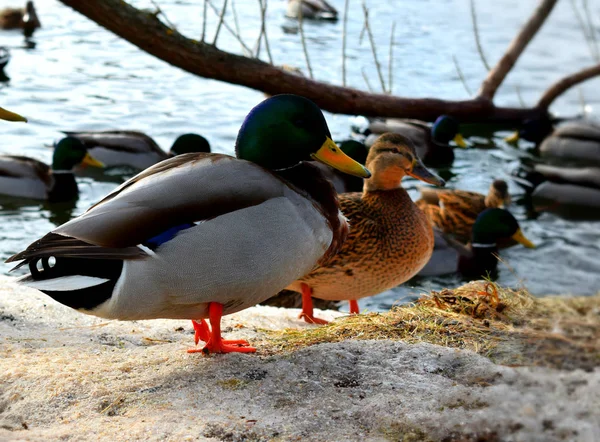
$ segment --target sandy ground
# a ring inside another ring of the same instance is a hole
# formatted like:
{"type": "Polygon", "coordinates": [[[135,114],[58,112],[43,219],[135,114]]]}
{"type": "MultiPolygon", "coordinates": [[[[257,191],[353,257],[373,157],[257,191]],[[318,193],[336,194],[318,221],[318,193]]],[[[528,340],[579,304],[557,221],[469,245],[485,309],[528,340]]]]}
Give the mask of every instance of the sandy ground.
{"type": "MultiPolygon", "coordinates": [[[[391,341],[354,341],[317,345],[288,354],[235,354],[208,356],[184,352],[194,344],[190,321],[161,320],[130,322],[106,321],[76,313],[36,291],[18,287],[9,278],[0,278],[0,440],[75,440],[348,441],[414,441],[418,440],[463,441],[600,441],[600,370],[589,372],[499,366],[474,353],[425,344],[410,345],[391,341]]],[[[225,319],[224,326],[227,337],[244,337],[258,344],[265,337],[261,329],[307,326],[295,319],[299,311],[257,306],[225,319]]],[[[318,315],[332,319],[340,313],[327,311],[318,315]]]]}

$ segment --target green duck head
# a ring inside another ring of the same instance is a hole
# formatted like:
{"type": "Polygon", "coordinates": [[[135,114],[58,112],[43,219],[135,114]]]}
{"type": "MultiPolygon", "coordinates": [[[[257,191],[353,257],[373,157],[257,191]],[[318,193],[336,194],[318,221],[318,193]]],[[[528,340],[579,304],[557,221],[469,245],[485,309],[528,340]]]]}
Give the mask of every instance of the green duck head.
{"type": "Polygon", "coordinates": [[[186,153],[206,152],[207,153],[211,152],[209,142],[203,137],[196,134],[191,133],[187,134],[184,134],[178,137],[174,142],[169,152],[171,156],[174,156],[186,153]]]}
{"type": "Polygon", "coordinates": [[[431,129],[432,138],[436,143],[443,144],[447,144],[451,141],[454,141],[459,147],[464,148],[468,146],[459,132],[459,124],[457,120],[450,116],[446,115],[440,115],[435,121],[431,129]]]}
{"type": "Polygon", "coordinates": [[[0,119],[4,120],[17,122],[20,121],[27,122],[27,119],[18,114],[9,111],[3,108],[0,108],[0,119]]]}
{"type": "Polygon", "coordinates": [[[474,247],[483,245],[488,246],[497,244],[499,240],[507,240],[511,238],[524,246],[528,248],[533,248],[536,246],[524,236],[516,219],[511,213],[504,209],[495,208],[491,208],[485,210],[479,214],[473,227],[472,239],[472,243],[474,247]]]}
{"type": "Polygon", "coordinates": [[[86,148],[80,140],[74,137],[69,136],[60,140],[55,147],[53,156],[52,169],[55,170],[70,170],[80,164],[85,166],[104,167],[104,164],[92,157],[88,152],[86,148]]]}
{"type": "Polygon", "coordinates": [[[303,161],[317,160],[348,174],[368,178],[371,174],[366,168],[343,153],[339,147],[332,141],[330,132],[322,112],[312,101],[299,96],[288,94],[274,96],[265,100],[251,110],[240,129],[236,142],[236,154],[238,158],[251,161],[271,170],[278,170],[292,167],[303,161]]]}

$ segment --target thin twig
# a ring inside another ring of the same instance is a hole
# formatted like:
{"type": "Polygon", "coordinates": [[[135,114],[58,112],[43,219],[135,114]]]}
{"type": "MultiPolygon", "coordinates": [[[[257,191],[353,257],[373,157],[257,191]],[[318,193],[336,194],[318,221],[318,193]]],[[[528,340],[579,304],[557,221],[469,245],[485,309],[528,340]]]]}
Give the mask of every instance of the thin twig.
{"type": "Polygon", "coordinates": [[[584,38],[589,48],[592,57],[594,61],[598,61],[598,54],[595,52],[591,34],[593,34],[593,29],[588,29],[587,24],[577,6],[575,0],[571,0],[572,8],[579,25],[583,33],[584,38]]]}
{"type": "Polygon", "coordinates": [[[207,8],[208,0],[204,0],[203,11],[203,22],[201,38],[201,42],[203,42],[204,44],[206,32],[207,18],[207,8]]]}
{"type": "Polygon", "coordinates": [[[467,83],[462,71],[460,67],[457,59],[455,55],[451,55],[458,75],[462,83],[465,90],[469,96],[472,96],[472,93],[467,83]]]}
{"type": "Polygon", "coordinates": [[[482,47],[478,28],[478,24],[476,12],[475,7],[475,0],[470,0],[470,6],[471,16],[472,20],[476,46],[481,60],[487,71],[490,72],[491,68],[487,60],[482,47]]]}
{"type": "Polygon", "coordinates": [[[343,25],[342,36],[342,84],[345,88],[346,84],[346,47],[347,25],[348,10],[349,4],[349,0],[345,0],[344,9],[343,25]]]}
{"type": "Polygon", "coordinates": [[[373,93],[373,89],[371,85],[365,72],[364,68],[361,69],[361,70],[363,78],[366,84],[369,91],[369,92],[373,93]]]}
{"type": "Polygon", "coordinates": [[[588,0],[583,0],[583,8],[586,18],[589,31],[590,38],[592,43],[590,44],[594,47],[595,59],[596,61],[600,61],[600,49],[598,44],[598,40],[596,36],[595,28],[591,14],[589,8],[588,0]]]}
{"type": "Polygon", "coordinates": [[[266,30],[266,18],[267,4],[267,0],[259,0],[261,11],[261,31],[259,35],[259,41],[261,37],[264,37],[265,45],[265,49],[266,49],[270,64],[273,64],[273,61],[268,41],[266,30]]]}
{"type": "Polygon", "coordinates": [[[177,29],[174,24],[170,21],[162,9],[154,0],[150,0],[152,4],[156,9],[158,14],[162,15],[164,19],[166,24],[173,30],[177,30],[177,29]]]}
{"type": "Polygon", "coordinates": [[[374,39],[369,23],[369,13],[368,9],[364,3],[362,4],[364,14],[366,31],[369,38],[370,44],[376,67],[376,68],[381,85],[382,90],[385,94],[386,90],[385,82],[381,70],[381,66],[378,60],[377,56],[375,43],[374,39]]]}
{"type": "Polygon", "coordinates": [[[515,85],[515,88],[518,99],[520,104],[522,108],[526,108],[527,107],[521,93],[521,90],[519,85],[515,85]]]}
{"type": "Polygon", "coordinates": [[[216,29],[215,34],[212,45],[216,47],[218,37],[220,32],[220,30],[223,24],[226,11],[228,2],[228,0],[224,0],[224,3],[221,11],[219,15],[219,21],[216,29]]]}
{"type": "MultiPolygon", "coordinates": [[[[235,29],[238,35],[241,35],[241,31],[239,25],[236,7],[235,6],[235,1],[233,0],[232,1],[231,7],[234,20],[234,23],[235,29]]],[[[251,57],[253,53],[249,53],[245,48],[242,44],[242,49],[245,55],[251,57]]]]}
{"type": "Polygon", "coordinates": [[[394,39],[396,22],[395,24],[395,20],[392,24],[390,40],[389,48],[388,77],[388,92],[391,96],[393,85],[393,57],[394,39]]]}
{"type": "MultiPolygon", "coordinates": [[[[239,41],[242,46],[243,49],[249,53],[253,53],[252,52],[248,46],[244,43],[240,35],[233,29],[228,25],[226,21],[221,22],[225,28],[226,29],[239,41]]],[[[219,15],[220,11],[216,8],[216,6],[212,4],[211,0],[206,0],[208,4],[211,8],[215,14],[219,15]]]]}
{"type": "Polygon", "coordinates": [[[299,8],[299,16],[298,16],[300,36],[303,50],[310,78],[313,79],[313,73],[306,44],[303,27],[303,15],[302,8],[299,8]]]}
{"type": "Polygon", "coordinates": [[[582,108],[582,113],[585,117],[586,112],[586,108],[587,106],[583,92],[582,88],[581,87],[577,89],[579,90],[578,91],[580,104],[582,108]]]}

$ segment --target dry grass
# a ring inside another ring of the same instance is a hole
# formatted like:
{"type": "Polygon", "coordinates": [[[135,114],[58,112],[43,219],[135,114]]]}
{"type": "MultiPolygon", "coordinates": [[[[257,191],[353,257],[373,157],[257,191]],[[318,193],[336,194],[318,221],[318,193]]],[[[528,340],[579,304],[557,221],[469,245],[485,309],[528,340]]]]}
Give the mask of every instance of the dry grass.
{"type": "Polygon", "coordinates": [[[488,357],[500,364],[545,366],[566,369],[592,369],[600,364],[600,294],[592,297],[557,297],[535,298],[526,291],[502,288],[491,282],[475,281],[455,289],[448,289],[422,296],[416,303],[407,306],[397,307],[386,313],[371,313],[341,318],[325,326],[306,330],[267,331],[266,350],[272,353],[286,352],[314,344],[355,339],[380,339],[402,340],[410,343],[425,342],[450,347],[472,350],[488,357]]]}

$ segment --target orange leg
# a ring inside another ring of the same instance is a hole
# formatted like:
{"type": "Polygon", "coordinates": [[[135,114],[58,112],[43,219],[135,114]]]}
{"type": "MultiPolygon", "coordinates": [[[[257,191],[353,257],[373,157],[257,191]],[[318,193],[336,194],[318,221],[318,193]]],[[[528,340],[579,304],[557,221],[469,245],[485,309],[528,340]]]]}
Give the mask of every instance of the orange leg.
{"type": "MultiPolygon", "coordinates": [[[[207,337],[206,345],[201,349],[189,349],[188,353],[202,352],[206,354],[213,353],[244,352],[253,352],[257,351],[254,347],[250,347],[248,342],[244,340],[223,340],[221,336],[220,322],[222,317],[223,305],[212,301],[209,305],[209,319],[211,326],[211,330],[207,337]]],[[[202,335],[208,328],[204,320],[199,325],[200,332],[194,325],[200,340],[202,335]]]]}
{"type": "Polygon", "coordinates": [[[312,290],[307,284],[303,283],[301,284],[302,296],[302,311],[299,316],[300,319],[304,319],[305,322],[313,324],[319,324],[323,325],[328,323],[328,321],[314,317],[312,298],[312,290]]]}
{"type": "Polygon", "coordinates": [[[359,308],[357,300],[349,300],[349,304],[350,314],[359,314],[359,308]]]}
{"type": "Polygon", "coordinates": [[[193,325],[195,332],[194,340],[196,345],[198,345],[199,341],[208,342],[210,335],[210,330],[207,323],[203,318],[199,320],[192,320],[193,325]]]}

